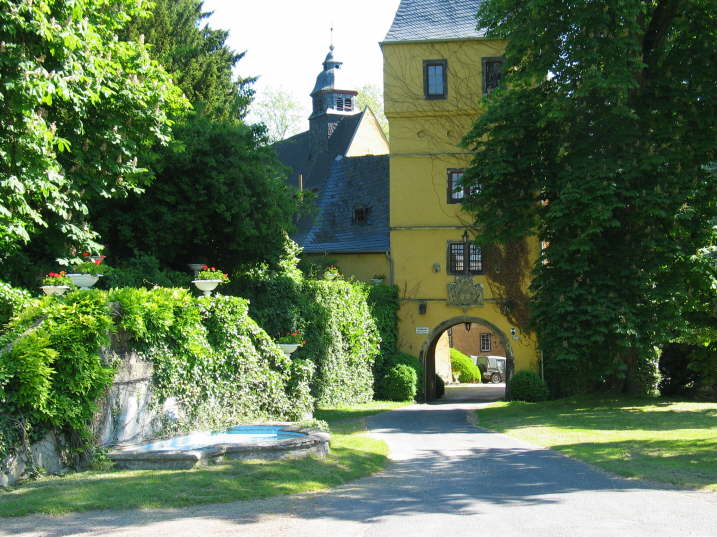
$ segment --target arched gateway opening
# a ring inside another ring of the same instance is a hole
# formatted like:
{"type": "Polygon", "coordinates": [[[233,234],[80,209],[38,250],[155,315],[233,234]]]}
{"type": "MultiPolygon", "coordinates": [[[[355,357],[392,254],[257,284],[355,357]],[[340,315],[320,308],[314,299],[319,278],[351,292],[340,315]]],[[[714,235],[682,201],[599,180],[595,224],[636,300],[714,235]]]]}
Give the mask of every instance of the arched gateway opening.
{"type": "MultiPolygon", "coordinates": [[[[437,389],[436,376],[438,372],[436,360],[436,351],[440,340],[451,328],[465,326],[467,331],[476,328],[475,336],[478,340],[479,344],[483,344],[482,337],[485,333],[489,333],[496,338],[496,346],[500,349],[500,353],[505,355],[505,370],[503,375],[506,386],[514,370],[514,359],[510,341],[504,332],[491,322],[479,317],[465,315],[451,318],[437,325],[429,334],[422,346],[419,357],[423,363],[424,373],[423,384],[424,388],[425,402],[435,401],[437,397],[437,389]],[[484,333],[480,333],[481,326],[488,330],[484,333]]],[[[479,347],[479,349],[485,349],[490,347],[479,347]]],[[[442,374],[442,378],[446,375],[442,374]]]]}

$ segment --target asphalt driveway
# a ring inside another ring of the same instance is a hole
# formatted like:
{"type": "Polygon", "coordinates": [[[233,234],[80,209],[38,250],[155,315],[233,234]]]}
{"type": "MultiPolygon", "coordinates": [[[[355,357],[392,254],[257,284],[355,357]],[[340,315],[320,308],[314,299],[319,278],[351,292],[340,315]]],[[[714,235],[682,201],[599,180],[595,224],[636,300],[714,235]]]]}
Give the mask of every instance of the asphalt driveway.
{"type": "Polygon", "coordinates": [[[448,403],[436,405],[416,405],[370,418],[371,433],[390,443],[392,463],[381,473],[323,493],[178,509],[92,512],[60,517],[33,516],[20,519],[0,519],[0,535],[49,536],[75,535],[113,537],[203,536],[339,537],[363,536],[410,537],[542,536],[549,537],[614,536],[637,537],[717,536],[717,494],[677,490],[648,483],[616,478],[548,450],[537,448],[497,433],[477,429],[466,421],[467,412],[477,407],[478,403],[448,403]]]}

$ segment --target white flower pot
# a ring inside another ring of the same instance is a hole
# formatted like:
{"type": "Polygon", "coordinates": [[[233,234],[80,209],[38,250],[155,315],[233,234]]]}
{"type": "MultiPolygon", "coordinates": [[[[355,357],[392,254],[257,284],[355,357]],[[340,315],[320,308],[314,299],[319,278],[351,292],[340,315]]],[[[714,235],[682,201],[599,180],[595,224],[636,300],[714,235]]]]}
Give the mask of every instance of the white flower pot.
{"type": "Polygon", "coordinates": [[[294,344],[278,343],[279,346],[284,354],[288,357],[290,357],[292,353],[296,351],[301,345],[302,344],[294,344]]]}
{"type": "Polygon", "coordinates": [[[61,295],[65,293],[69,288],[69,286],[61,286],[45,285],[40,287],[46,295],[61,295]]]}
{"type": "Polygon", "coordinates": [[[382,285],[384,282],[384,278],[371,278],[370,281],[373,285],[382,285]]]}
{"type": "Polygon", "coordinates": [[[102,275],[100,274],[71,273],[67,275],[76,286],[83,290],[88,290],[97,283],[97,282],[102,275]]]}
{"type": "Polygon", "coordinates": [[[197,288],[203,292],[204,296],[210,296],[212,291],[223,281],[216,279],[214,280],[193,280],[192,282],[197,288]]]}

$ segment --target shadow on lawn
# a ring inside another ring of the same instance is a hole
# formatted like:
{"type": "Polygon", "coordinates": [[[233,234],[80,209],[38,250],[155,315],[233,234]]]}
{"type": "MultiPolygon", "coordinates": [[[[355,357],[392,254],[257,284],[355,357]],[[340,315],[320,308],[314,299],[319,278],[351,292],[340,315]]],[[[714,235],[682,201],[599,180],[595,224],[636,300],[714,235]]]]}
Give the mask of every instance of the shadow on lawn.
{"type": "MultiPolygon", "coordinates": [[[[583,463],[566,458],[548,450],[521,448],[502,435],[475,428],[466,423],[465,411],[436,406],[408,408],[369,419],[375,432],[407,453],[405,460],[396,460],[383,472],[323,493],[281,497],[258,501],[233,503],[230,507],[219,505],[195,506],[184,511],[171,509],[116,512],[106,511],[75,514],[61,519],[35,516],[24,519],[3,519],[1,534],[14,535],[30,532],[48,536],[99,534],[118,528],[129,529],[164,521],[175,521],[198,517],[222,519],[237,524],[251,523],[270,515],[288,515],[300,519],[329,519],[370,523],[389,516],[410,516],[419,513],[439,513],[472,515],[489,513],[491,505],[540,505],[560,503],[560,498],[552,495],[586,491],[604,491],[619,492],[637,489],[663,489],[652,485],[619,479],[595,470],[583,463]],[[435,438],[440,438],[439,448],[431,448],[435,438]]],[[[120,487],[124,484],[119,479],[116,486],[120,487]]]]}

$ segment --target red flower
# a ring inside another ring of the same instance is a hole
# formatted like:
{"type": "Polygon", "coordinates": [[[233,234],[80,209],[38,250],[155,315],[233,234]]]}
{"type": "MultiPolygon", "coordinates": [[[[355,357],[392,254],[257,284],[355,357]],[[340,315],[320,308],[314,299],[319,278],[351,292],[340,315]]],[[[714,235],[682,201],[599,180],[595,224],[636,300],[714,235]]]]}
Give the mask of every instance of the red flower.
{"type": "Polygon", "coordinates": [[[307,343],[304,339],[302,342],[303,345],[307,344],[307,343]]]}
{"type": "Polygon", "coordinates": [[[60,271],[59,275],[62,276],[63,276],[67,273],[64,271],[60,271]]]}
{"type": "Polygon", "coordinates": [[[228,274],[226,273],[222,274],[224,275],[224,277],[228,278],[228,274]]]}
{"type": "Polygon", "coordinates": [[[292,338],[293,337],[296,337],[298,334],[298,332],[295,332],[291,333],[292,338]]]}
{"type": "Polygon", "coordinates": [[[99,265],[102,263],[102,259],[96,259],[94,262],[94,264],[99,265]]]}
{"type": "Polygon", "coordinates": [[[90,256],[90,253],[86,252],[84,252],[81,254],[83,257],[87,257],[90,256]]]}
{"type": "Polygon", "coordinates": [[[209,267],[205,264],[204,266],[203,264],[201,268],[205,270],[207,270],[209,267]]]}
{"type": "Polygon", "coordinates": [[[211,270],[214,271],[216,270],[216,267],[211,267],[211,270]]]}

